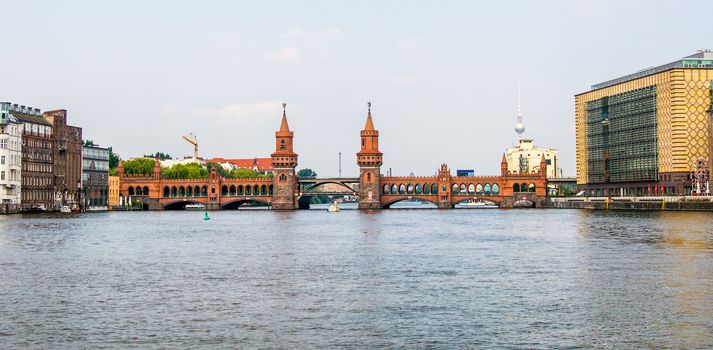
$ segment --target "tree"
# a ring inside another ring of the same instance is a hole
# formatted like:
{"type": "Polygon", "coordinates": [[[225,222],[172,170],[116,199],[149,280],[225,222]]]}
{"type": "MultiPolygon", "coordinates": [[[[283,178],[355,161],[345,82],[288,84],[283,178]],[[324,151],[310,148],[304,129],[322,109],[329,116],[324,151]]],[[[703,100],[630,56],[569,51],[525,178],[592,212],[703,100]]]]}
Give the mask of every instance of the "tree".
{"type": "Polygon", "coordinates": [[[91,140],[84,140],[83,145],[83,146],[88,147],[92,146],[96,146],[94,142],[91,140]]]}
{"type": "Polygon", "coordinates": [[[128,175],[152,175],[153,173],[154,164],[155,160],[150,158],[137,158],[128,160],[123,163],[124,167],[124,173],[128,175]]]}
{"type": "Polygon", "coordinates": [[[199,164],[195,163],[191,163],[187,164],[176,164],[169,168],[162,168],[161,170],[162,178],[169,179],[193,179],[206,178],[208,174],[208,170],[204,167],[199,164]]]}
{"type": "Polygon", "coordinates": [[[307,178],[315,178],[317,175],[317,173],[311,169],[309,168],[303,168],[298,171],[297,174],[298,177],[307,178]]]}
{"type": "Polygon", "coordinates": [[[160,152],[156,152],[148,155],[144,155],[144,157],[149,158],[157,158],[161,160],[163,160],[172,159],[170,155],[171,154],[160,152]]]}
{"type": "Polygon", "coordinates": [[[110,147],[108,148],[109,154],[109,166],[110,170],[112,169],[116,169],[120,160],[120,157],[115,153],[113,151],[112,147],[110,147]]]}
{"type": "Polygon", "coordinates": [[[230,177],[230,171],[223,168],[223,166],[216,162],[207,162],[206,165],[208,173],[210,173],[212,169],[216,169],[217,172],[221,177],[228,178],[230,177]]]}

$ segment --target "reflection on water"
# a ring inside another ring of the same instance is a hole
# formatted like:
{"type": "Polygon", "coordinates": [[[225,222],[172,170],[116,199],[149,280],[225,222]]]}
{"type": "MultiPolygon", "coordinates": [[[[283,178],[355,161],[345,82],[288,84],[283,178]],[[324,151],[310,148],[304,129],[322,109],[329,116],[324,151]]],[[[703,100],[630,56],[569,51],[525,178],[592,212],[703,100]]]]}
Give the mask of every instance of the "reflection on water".
{"type": "Polygon", "coordinates": [[[281,212],[249,210],[211,213],[211,221],[202,221],[203,212],[169,212],[99,213],[68,216],[0,216],[0,342],[3,348],[194,348],[198,347],[333,348],[423,347],[528,348],[598,347],[609,348],[712,348],[713,338],[713,213],[618,212],[550,210],[391,210],[364,212],[351,209],[332,214],[324,210],[281,212]]]}

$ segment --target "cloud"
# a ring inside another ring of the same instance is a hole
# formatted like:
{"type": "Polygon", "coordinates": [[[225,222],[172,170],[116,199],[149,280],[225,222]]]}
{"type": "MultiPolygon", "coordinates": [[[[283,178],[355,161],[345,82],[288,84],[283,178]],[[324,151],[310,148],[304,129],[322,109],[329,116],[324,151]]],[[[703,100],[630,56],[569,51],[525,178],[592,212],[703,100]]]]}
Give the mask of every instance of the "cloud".
{"type": "Polygon", "coordinates": [[[288,40],[302,40],[321,41],[325,41],[334,40],[342,34],[341,30],[335,27],[331,27],[333,28],[329,28],[316,31],[305,31],[299,28],[293,29],[283,34],[281,38],[288,40]]]}
{"type": "Polygon", "coordinates": [[[397,41],[396,45],[398,49],[403,50],[409,50],[418,48],[423,46],[424,42],[423,38],[417,37],[408,37],[397,41]]]}
{"type": "Polygon", "coordinates": [[[254,103],[244,103],[228,104],[219,108],[203,110],[197,110],[193,113],[199,116],[217,116],[223,118],[246,120],[256,119],[275,118],[280,117],[282,110],[281,101],[275,100],[268,100],[254,103]]]}
{"type": "Polygon", "coordinates": [[[299,61],[301,57],[299,50],[294,47],[290,46],[285,46],[279,50],[274,52],[268,53],[267,58],[272,61],[284,63],[291,63],[299,61]]]}

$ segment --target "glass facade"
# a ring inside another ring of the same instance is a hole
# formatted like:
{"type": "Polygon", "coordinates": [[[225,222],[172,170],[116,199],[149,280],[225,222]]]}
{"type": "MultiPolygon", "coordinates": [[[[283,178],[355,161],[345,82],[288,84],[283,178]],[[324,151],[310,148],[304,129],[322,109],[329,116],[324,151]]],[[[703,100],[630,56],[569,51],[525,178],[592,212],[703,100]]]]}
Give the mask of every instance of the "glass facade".
{"type": "Polygon", "coordinates": [[[586,111],[587,131],[588,178],[590,183],[608,183],[658,181],[658,133],[656,103],[656,86],[646,87],[588,102],[586,111]]]}

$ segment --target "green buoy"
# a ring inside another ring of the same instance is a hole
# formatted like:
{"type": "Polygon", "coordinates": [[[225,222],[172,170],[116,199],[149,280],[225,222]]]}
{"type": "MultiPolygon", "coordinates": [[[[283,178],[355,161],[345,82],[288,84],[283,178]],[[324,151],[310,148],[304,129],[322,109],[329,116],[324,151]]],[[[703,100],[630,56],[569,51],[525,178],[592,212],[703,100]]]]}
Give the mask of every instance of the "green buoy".
{"type": "Polygon", "coordinates": [[[209,216],[207,212],[206,211],[203,219],[204,220],[210,220],[209,216]]]}

